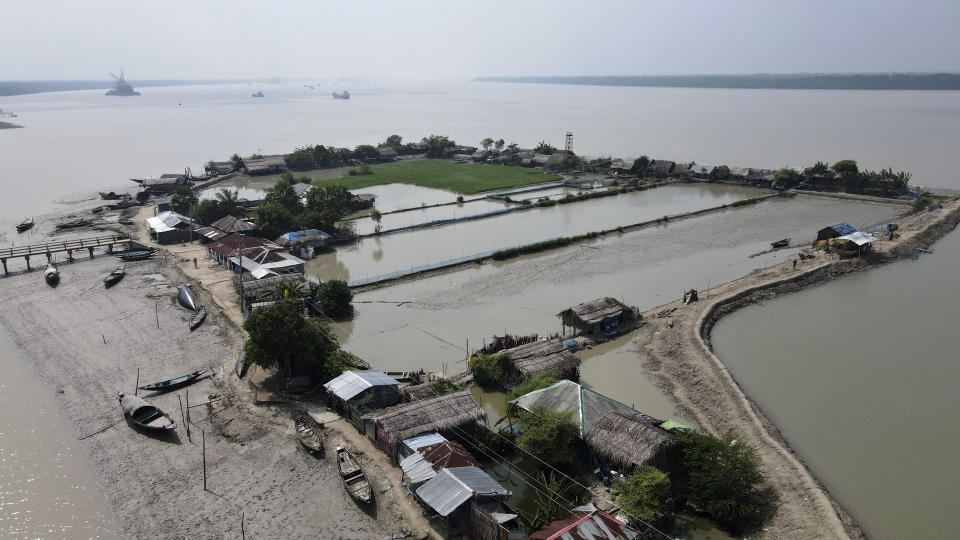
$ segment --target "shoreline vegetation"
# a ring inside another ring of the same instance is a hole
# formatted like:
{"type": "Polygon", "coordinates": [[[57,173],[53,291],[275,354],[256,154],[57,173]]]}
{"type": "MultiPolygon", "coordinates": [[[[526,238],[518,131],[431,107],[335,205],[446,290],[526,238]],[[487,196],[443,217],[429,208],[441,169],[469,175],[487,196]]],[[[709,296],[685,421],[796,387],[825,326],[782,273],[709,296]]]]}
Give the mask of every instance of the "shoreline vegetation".
{"type": "MultiPolygon", "coordinates": [[[[90,90],[107,90],[114,87],[115,81],[99,80],[24,80],[20,81],[0,81],[0,96],[12,96],[39,93],[90,90]]],[[[139,80],[134,83],[137,87],[179,86],[189,86],[219,84],[257,83],[270,83],[273,79],[203,79],[193,80],[171,79],[156,79],[154,80],[139,80]]]]}
{"type": "Polygon", "coordinates": [[[698,75],[603,76],[486,76],[473,78],[474,82],[551,84],[572,85],[655,87],[739,89],[796,89],[831,90],[960,90],[960,74],[954,73],[851,73],[815,74],[799,73],[795,74],[698,75]]]}

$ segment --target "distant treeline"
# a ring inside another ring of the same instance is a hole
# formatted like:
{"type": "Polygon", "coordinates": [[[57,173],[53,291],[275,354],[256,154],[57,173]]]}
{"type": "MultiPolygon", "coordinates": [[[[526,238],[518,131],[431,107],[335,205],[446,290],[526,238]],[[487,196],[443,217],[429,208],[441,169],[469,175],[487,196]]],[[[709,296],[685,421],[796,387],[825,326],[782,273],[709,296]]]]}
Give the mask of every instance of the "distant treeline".
{"type": "MultiPolygon", "coordinates": [[[[76,80],[72,81],[66,80],[50,80],[46,81],[0,81],[0,96],[7,96],[36,93],[98,89],[108,90],[114,86],[114,81],[76,80]]],[[[255,82],[259,83],[270,82],[266,79],[258,80],[216,80],[136,80],[128,82],[135,87],[147,87],[216,84],[239,83],[255,82]]]]}
{"type": "Polygon", "coordinates": [[[890,73],[886,74],[764,74],[742,75],[687,75],[665,76],[531,76],[509,77],[476,77],[474,82],[500,82],[615,86],[680,87],[711,88],[770,89],[903,90],[960,90],[960,74],[950,73],[890,73]]]}

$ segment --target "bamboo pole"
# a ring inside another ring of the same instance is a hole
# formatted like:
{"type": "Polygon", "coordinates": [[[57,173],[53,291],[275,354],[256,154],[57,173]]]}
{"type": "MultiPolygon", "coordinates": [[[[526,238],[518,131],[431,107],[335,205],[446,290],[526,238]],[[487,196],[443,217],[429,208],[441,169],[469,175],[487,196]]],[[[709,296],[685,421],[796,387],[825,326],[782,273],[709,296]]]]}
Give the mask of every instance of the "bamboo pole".
{"type": "Polygon", "coordinates": [[[139,395],[138,394],[139,381],[140,373],[140,368],[138,368],[137,371],[137,377],[135,385],[135,396],[139,395]]]}
{"type": "Polygon", "coordinates": [[[178,401],[180,406],[182,422],[183,425],[186,426],[185,413],[184,414],[183,402],[181,396],[178,395],[178,401]]]}
{"type": "Polygon", "coordinates": [[[206,469],[205,446],[205,431],[202,430],[202,443],[203,465],[203,489],[207,492],[207,478],[206,469]]]}

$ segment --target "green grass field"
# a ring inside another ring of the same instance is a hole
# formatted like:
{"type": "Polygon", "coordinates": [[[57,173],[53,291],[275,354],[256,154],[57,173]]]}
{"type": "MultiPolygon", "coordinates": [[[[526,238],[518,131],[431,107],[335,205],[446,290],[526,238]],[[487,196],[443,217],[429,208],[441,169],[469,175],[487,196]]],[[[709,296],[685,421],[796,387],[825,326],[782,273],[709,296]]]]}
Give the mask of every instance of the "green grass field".
{"type": "Polygon", "coordinates": [[[361,176],[344,176],[332,179],[314,180],[314,184],[329,183],[341,184],[350,189],[394,183],[411,184],[423,187],[447,190],[462,194],[473,194],[485,191],[503,189],[544,182],[559,180],[560,176],[553,174],[546,174],[536,169],[508,166],[484,165],[469,163],[459,164],[444,160],[426,159],[420,159],[371,166],[374,174],[361,176]]]}

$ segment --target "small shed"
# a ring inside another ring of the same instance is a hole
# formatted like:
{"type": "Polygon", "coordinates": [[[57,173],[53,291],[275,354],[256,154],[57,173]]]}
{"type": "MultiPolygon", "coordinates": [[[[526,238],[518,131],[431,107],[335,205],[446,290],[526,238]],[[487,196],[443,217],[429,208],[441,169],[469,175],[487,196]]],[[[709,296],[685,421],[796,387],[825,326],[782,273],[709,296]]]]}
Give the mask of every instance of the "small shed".
{"type": "Polygon", "coordinates": [[[221,162],[211,161],[204,164],[204,173],[210,176],[216,176],[228,174],[234,172],[235,166],[232,161],[225,161],[221,162]]]}
{"type": "Polygon", "coordinates": [[[692,175],[691,170],[691,164],[687,163],[676,163],[669,175],[680,178],[684,178],[688,177],[692,175]]]}
{"type": "Polygon", "coordinates": [[[750,172],[750,168],[736,167],[731,167],[729,175],[732,178],[746,179],[750,172]]]}
{"type": "Polygon", "coordinates": [[[398,453],[400,456],[405,457],[415,453],[421,448],[432,445],[441,443],[448,440],[438,433],[426,433],[403,440],[399,448],[398,453]]]}
{"type": "Polygon", "coordinates": [[[773,181],[773,171],[768,169],[763,169],[751,168],[746,178],[749,183],[754,185],[767,186],[771,185],[773,181]]]}
{"type": "Polygon", "coordinates": [[[676,442],[673,436],[667,431],[658,426],[663,422],[641,414],[628,414],[621,411],[611,411],[600,419],[586,438],[587,445],[598,458],[614,463],[620,467],[629,468],[635,465],[647,464],[664,469],[669,468],[674,458],[676,442]]]}
{"type": "Polygon", "coordinates": [[[643,415],[639,411],[582,385],[568,380],[562,380],[546,388],[533,391],[509,402],[529,411],[536,407],[541,406],[556,412],[571,412],[572,420],[578,425],[581,438],[585,438],[605,415],[611,412],[621,412],[628,415],[643,415]]]}
{"type": "Polygon", "coordinates": [[[647,174],[656,177],[665,177],[672,172],[676,164],[675,162],[667,160],[654,160],[649,163],[646,169],[647,174]]]}
{"type": "Polygon", "coordinates": [[[838,242],[837,253],[841,256],[860,256],[870,251],[872,242],[876,241],[876,238],[869,234],[858,231],[836,238],[833,242],[838,242]]]}
{"type": "Polygon", "coordinates": [[[598,509],[591,504],[573,508],[570,513],[529,534],[528,538],[535,540],[632,540],[638,537],[640,533],[621,522],[609,514],[598,509]]]}
{"type": "Polygon", "coordinates": [[[149,193],[158,194],[172,193],[179,186],[187,185],[187,181],[185,176],[169,176],[165,175],[157,178],[144,179],[141,183],[142,188],[149,193]]]}
{"type": "Polygon", "coordinates": [[[376,199],[376,195],[371,193],[361,193],[359,194],[351,194],[351,198],[349,204],[349,208],[354,211],[362,210],[373,207],[376,199]]]}
{"type": "Polygon", "coordinates": [[[461,444],[451,441],[446,441],[420,448],[417,452],[406,457],[400,461],[400,467],[410,480],[412,484],[420,484],[436,476],[442,469],[458,467],[480,467],[479,463],[461,444]]]}
{"type": "Polygon", "coordinates": [[[377,149],[378,151],[380,161],[386,162],[395,160],[398,156],[398,152],[393,148],[389,146],[382,146],[377,149]]]}
{"type": "Polygon", "coordinates": [[[607,297],[580,304],[557,314],[565,327],[569,326],[586,333],[610,332],[627,322],[634,319],[633,311],[615,299],[607,297]]]}
{"type": "Polygon", "coordinates": [[[420,400],[392,407],[363,416],[367,436],[383,449],[392,455],[397,455],[399,444],[402,440],[425,432],[434,431],[448,435],[461,436],[465,433],[474,431],[476,422],[485,417],[485,413],[469,391],[459,391],[432,398],[420,400]]]}
{"type": "Polygon", "coordinates": [[[491,155],[491,151],[483,149],[478,149],[471,155],[471,159],[476,162],[486,161],[491,155]]]}
{"type": "Polygon", "coordinates": [[[472,500],[481,504],[487,502],[504,500],[512,494],[481,469],[474,466],[442,469],[436,476],[425,483],[416,490],[417,498],[442,521],[445,537],[457,537],[468,529],[470,521],[469,505],[465,503],[472,500]]]}
{"type": "Polygon", "coordinates": [[[283,172],[287,170],[287,165],[282,155],[273,155],[271,156],[264,156],[260,158],[243,158],[243,164],[248,175],[274,174],[283,172]]]}
{"type": "Polygon", "coordinates": [[[299,198],[306,199],[308,193],[315,187],[313,184],[302,182],[297,182],[291,185],[292,188],[299,198]]]}
{"type": "Polygon", "coordinates": [[[362,405],[372,409],[387,407],[398,403],[400,399],[399,382],[380,371],[372,370],[348,370],[325,384],[328,395],[328,403],[337,410],[343,410],[346,405],[355,406],[362,405]]]}
{"type": "Polygon", "coordinates": [[[843,222],[820,229],[817,233],[817,241],[828,240],[832,238],[836,238],[856,232],[855,228],[844,222],[843,222]]]}
{"type": "Polygon", "coordinates": [[[176,212],[170,211],[166,211],[146,219],[152,236],[157,242],[163,244],[190,241],[192,238],[194,230],[200,228],[201,224],[191,219],[176,212]]]}
{"type": "Polygon", "coordinates": [[[331,237],[328,233],[315,229],[308,229],[306,230],[289,232],[282,235],[277,239],[277,243],[299,256],[308,259],[312,258],[315,248],[326,246],[331,237]]]}
{"type": "Polygon", "coordinates": [[[578,379],[581,362],[564,344],[560,338],[554,338],[549,340],[530,342],[504,351],[507,359],[503,383],[504,387],[511,388],[530,378],[546,373],[555,372],[558,378],[578,379]]]}
{"type": "Polygon", "coordinates": [[[699,178],[709,178],[713,173],[717,166],[701,163],[693,163],[690,167],[690,173],[695,176],[699,178]]]}

